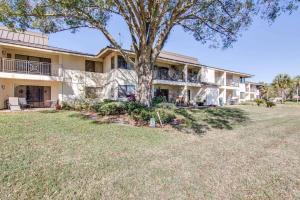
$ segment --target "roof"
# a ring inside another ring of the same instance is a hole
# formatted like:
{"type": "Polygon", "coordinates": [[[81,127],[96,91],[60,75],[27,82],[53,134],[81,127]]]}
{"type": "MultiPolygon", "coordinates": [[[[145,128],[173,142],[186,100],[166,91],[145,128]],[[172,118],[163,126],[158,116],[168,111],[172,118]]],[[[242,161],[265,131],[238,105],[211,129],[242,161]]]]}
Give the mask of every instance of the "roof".
{"type": "Polygon", "coordinates": [[[36,32],[28,31],[23,31],[25,32],[19,31],[13,31],[4,26],[0,26],[0,38],[5,39],[23,42],[34,44],[47,45],[48,45],[48,36],[45,34],[36,32]]]}
{"type": "MultiPolygon", "coordinates": [[[[199,65],[198,59],[180,54],[175,53],[171,52],[163,51],[159,54],[158,59],[172,61],[176,62],[189,64],[194,65],[199,65]]],[[[104,57],[108,54],[114,51],[119,51],[119,50],[113,47],[109,46],[107,46],[99,52],[96,56],[99,57],[104,57]]],[[[123,49],[126,53],[133,54],[135,53],[131,50],[123,49]]]]}
{"type": "Polygon", "coordinates": [[[242,75],[246,77],[253,77],[254,75],[246,73],[236,71],[224,69],[224,68],[215,67],[206,65],[201,65],[201,66],[214,69],[221,71],[224,71],[229,73],[238,74],[242,75]]]}
{"type": "MultiPolygon", "coordinates": [[[[16,35],[14,35],[13,39],[8,39],[6,38],[11,38],[12,36],[9,37],[5,36],[1,30],[3,30],[3,27],[0,27],[0,34],[1,34],[1,32],[3,37],[0,36],[0,44],[9,45],[16,45],[22,47],[33,48],[37,49],[57,52],[76,55],[81,56],[93,57],[94,58],[104,57],[113,51],[118,51],[116,48],[108,46],[102,49],[101,50],[97,55],[93,54],[85,53],[57,47],[46,45],[39,43],[39,39],[38,42],[33,41],[33,43],[24,39],[25,37],[21,40],[16,39],[16,35]]],[[[176,63],[192,65],[192,66],[201,67],[211,68],[214,69],[231,73],[238,74],[247,77],[252,77],[253,75],[245,73],[235,71],[227,70],[223,68],[214,67],[206,65],[203,65],[199,63],[197,58],[192,57],[172,52],[163,51],[159,54],[158,59],[162,61],[168,61],[176,63]]],[[[132,54],[134,54],[133,50],[128,50],[124,49],[125,52],[132,54]]],[[[30,34],[36,34],[36,37],[42,37],[42,34],[36,33],[31,33],[30,31],[30,34]]]]}

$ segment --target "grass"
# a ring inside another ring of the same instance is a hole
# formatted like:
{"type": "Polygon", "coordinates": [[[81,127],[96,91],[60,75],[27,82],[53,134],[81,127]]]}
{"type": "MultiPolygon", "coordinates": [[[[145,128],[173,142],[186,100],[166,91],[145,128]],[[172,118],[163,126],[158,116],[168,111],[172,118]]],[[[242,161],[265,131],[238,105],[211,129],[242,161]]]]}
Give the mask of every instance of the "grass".
{"type": "Polygon", "coordinates": [[[139,128],[121,125],[97,124],[79,117],[74,112],[14,113],[0,113],[0,199],[181,199],[300,199],[300,105],[280,105],[270,109],[254,106],[235,106],[222,109],[192,110],[185,113],[196,130],[201,128],[201,134],[186,134],[175,131],[166,132],[159,129],[139,128]]]}

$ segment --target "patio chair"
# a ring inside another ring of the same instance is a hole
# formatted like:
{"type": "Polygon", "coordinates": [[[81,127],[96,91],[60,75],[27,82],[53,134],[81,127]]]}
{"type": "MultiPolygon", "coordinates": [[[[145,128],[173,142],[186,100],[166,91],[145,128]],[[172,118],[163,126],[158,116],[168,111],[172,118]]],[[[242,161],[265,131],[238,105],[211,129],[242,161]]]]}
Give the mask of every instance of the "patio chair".
{"type": "Polygon", "coordinates": [[[27,102],[26,98],[19,98],[19,102],[20,106],[22,109],[27,108],[31,108],[31,105],[27,102]]]}
{"type": "Polygon", "coordinates": [[[19,103],[19,98],[17,97],[9,97],[8,101],[9,109],[12,111],[20,111],[21,109],[19,103]]]}

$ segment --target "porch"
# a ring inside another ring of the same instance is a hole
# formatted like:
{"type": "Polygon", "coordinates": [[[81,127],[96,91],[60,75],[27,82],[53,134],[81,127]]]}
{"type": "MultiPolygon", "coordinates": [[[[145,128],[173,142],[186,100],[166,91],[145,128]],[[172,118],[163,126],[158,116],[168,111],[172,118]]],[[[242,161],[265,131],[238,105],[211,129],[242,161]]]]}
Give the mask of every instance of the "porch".
{"type": "Polygon", "coordinates": [[[153,90],[153,97],[160,97],[166,102],[173,103],[179,106],[194,106],[199,105],[197,106],[214,105],[219,105],[218,102],[218,97],[219,93],[217,88],[213,88],[205,86],[199,87],[186,86],[182,86],[178,85],[178,86],[171,85],[155,84],[153,90]]]}
{"type": "Polygon", "coordinates": [[[33,81],[29,80],[7,79],[0,79],[0,109],[8,109],[8,101],[9,97],[25,98],[28,105],[32,108],[39,108],[52,107],[56,103],[59,98],[60,87],[60,83],[56,82],[46,81],[33,81]]]}

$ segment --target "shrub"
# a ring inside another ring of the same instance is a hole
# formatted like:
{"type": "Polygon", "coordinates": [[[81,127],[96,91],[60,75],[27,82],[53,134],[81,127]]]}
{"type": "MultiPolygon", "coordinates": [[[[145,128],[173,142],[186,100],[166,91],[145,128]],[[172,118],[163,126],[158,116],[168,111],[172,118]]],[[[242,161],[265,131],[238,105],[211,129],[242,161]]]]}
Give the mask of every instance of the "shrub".
{"type": "Polygon", "coordinates": [[[95,103],[92,107],[92,111],[93,110],[96,112],[101,112],[101,107],[106,103],[102,102],[97,102],[99,103],[95,103]]]}
{"type": "Polygon", "coordinates": [[[134,110],[136,114],[139,114],[142,110],[146,109],[146,107],[140,103],[136,102],[132,102],[133,101],[129,102],[125,102],[125,111],[129,114],[131,114],[134,110]]]}
{"type": "Polygon", "coordinates": [[[258,106],[259,106],[264,103],[264,100],[262,99],[255,99],[255,101],[257,105],[258,106]]]}
{"type": "Polygon", "coordinates": [[[157,109],[158,108],[169,109],[175,110],[176,109],[176,105],[172,103],[160,103],[156,104],[157,109]]]}
{"type": "Polygon", "coordinates": [[[157,110],[153,112],[152,113],[152,117],[154,117],[157,123],[159,123],[159,119],[157,113],[158,111],[161,120],[163,124],[164,123],[169,123],[173,121],[176,117],[177,116],[173,113],[160,109],[158,110],[157,110]]]}
{"type": "Polygon", "coordinates": [[[116,102],[115,100],[109,99],[105,99],[104,98],[103,103],[107,103],[116,102]]]}
{"type": "Polygon", "coordinates": [[[65,110],[74,110],[74,107],[70,104],[67,102],[62,102],[62,109],[65,110]]]}
{"type": "Polygon", "coordinates": [[[266,103],[266,107],[270,108],[276,105],[274,102],[268,101],[266,103]]]}
{"type": "Polygon", "coordinates": [[[164,102],[164,98],[160,96],[156,96],[158,97],[154,97],[152,100],[152,105],[154,106],[160,103],[164,102]]]}
{"type": "Polygon", "coordinates": [[[105,103],[98,108],[99,109],[98,112],[102,115],[113,115],[124,114],[125,112],[125,108],[124,103],[118,102],[108,102],[110,103],[105,103]]]}

